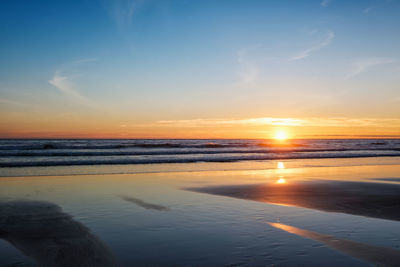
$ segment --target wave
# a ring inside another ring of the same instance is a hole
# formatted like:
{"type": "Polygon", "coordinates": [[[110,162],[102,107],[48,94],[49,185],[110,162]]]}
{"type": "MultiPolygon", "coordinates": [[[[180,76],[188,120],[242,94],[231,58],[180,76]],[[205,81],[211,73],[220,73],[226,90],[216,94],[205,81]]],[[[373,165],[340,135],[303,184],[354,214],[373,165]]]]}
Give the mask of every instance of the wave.
{"type": "Polygon", "coordinates": [[[0,151],[0,157],[19,157],[52,156],[62,156],[66,157],[73,156],[122,156],[149,155],[177,155],[200,154],[225,154],[248,153],[261,153],[276,153],[299,152],[325,152],[337,151],[335,152],[344,151],[353,151],[348,149],[284,149],[240,150],[204,150],[201,149],[197,150],[155,150],[133,151],[108,150],[100,151],[43,151],[39,150],[26,152],[27,151],[8,151],[6,152],[0,151]]]}
{"type": "Polygon", "coordinates": [[[245,150],[241,149],[231,150],[233,149],[225,150],[206,150],[202,149],[194,150],[154,150],[132,151],[109,150],[99,151],[48,151],[37,150],[33,151],[0,151],[0,158],[7,157],[65,157],[88,156],[133,156],[156,155],[182,155],[215,154],[255,154],[278,153],[291,153],[300,152],[304,153],[321,152],[344,152],[367,151],[400,151],[400,148],[381,148],[359,149],[295,149],[283,148],[281,149],[251,149],[245,150]]]}
{"type": "Polygon", "coordinates": [[[176,158],[172,157],[156,158],[127,158],[105,159],[79,159],[73,160],[64,158],[61,160],[45,160],[18,161],[14,160],[9,162],[0,162],[0,167],[19,167],[42,166],[62,166],[85,165],[109,165],[132,164],[149,164],[172,163],[184,163],[207,162],[229,162],[263,160],[295,159],[306,159],[329,158],[350,158],[373,157],[395,157],[400,156],[400,152],[393,152],[387,153],[387,151],[383,151],[380,153],[373,153],[369,151],[368,152],[358,153],[335,153],[337,152],[329,153],[324,152],[316,153],[301,153],[296,152],[292,153],[271,153],[267,155],[248,155],[226,156],[210,157],[204,156],[189,158],[176,158]]]}
{"type": "Polygon", "coordinates": [[[0,140],[0,167],[45,166],[99,165],[112,164],[138,164],[171,163],[214,162],[225,162],[284,159],[319,158],[378,157],[387,156],[400,156],[400,144],[398,139],[337,139],[325,140],[321,139],[309,140],[293,140],[281,143],[268,140],[244,140],[239,139],[219,140],[214,139],[202,140],[183,140],[163,139],[153,140],[149,139],[101,140],[7,140],[0,140]]]}
{"type": "Polygon", "coordinates": [[[388,148],[392,149],[395,147],[399,148],[400,142],[397,140],[391,140],[387,139],[383,140],[319,140],[296,140],[286,143],[277,143],[270,140],[0,140],[0,151],[27,151],[40,150],[44,151],[65,150],[89,150],[112,149],[121,151],[131,149],[146,150],[167,149],[165,150],[184,149],[242,149],[246,148],[255,149],[270,149],[285,148],[290,149],[323,148],[352,149],[388,148]]]}
{"type": "Polygon", "coordinates": [[[86,145],[78,144],[68,144],[70,145],[62,144],[57,144],[47,143],[45,144],[35,144],[29,145],[25,144],[9,145],[1,145],[0,150],[52,150],[67,149],[71,150],[80,149],[115,149],[138,148],[146,149],[167,148],[224,148],[243,147],[247,147],[247,144],[218,144],[214,143],[198,144],[191,144],[163,143],[145,143],[123,144],[102,144],[94,145],[84,144],[86,145]]]}

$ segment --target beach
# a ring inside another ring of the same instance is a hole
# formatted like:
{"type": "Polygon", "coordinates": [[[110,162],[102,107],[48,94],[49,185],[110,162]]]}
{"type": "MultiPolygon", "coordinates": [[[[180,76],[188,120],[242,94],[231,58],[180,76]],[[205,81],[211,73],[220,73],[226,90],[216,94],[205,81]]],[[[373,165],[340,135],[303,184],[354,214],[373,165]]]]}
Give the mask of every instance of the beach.
{"type": "Polygon", "coordinates": [[[0,4],[1,57],[0,66],[0,267],[115,267],[182,266],[186,267],[287,266],[400,266],[400,1],[391,0],[357,1],[318,0],[308,1],[194,1],[182,0],[160,1],[134,0],[62,1],[2,0],[0,4]]]}
{"type": "Polygon", "coordinates": [[[82,262],[81,266],[183,266],[242,266],[269,265],[286,266],[290,265],[365,266],[372,265],[395,266],[399,264],[400,242],[399,223],[400,157],[324,159],[292,159],[254,162],[208,163],[153,165],[151,169],[134,169],[117,165],[108,173],[104,172],[106,166],[96,166],[85,172],[82,166],[72,166],[63,174],[64,166],[53,166],[50,171],[42,167],[31,167],[12,172],[8,169],[0,179],[0,255],[0,265],[34,266],[38,263],[66,266],[72,262],[82,262]],[[114,173],[118,168],[128,173],[114,173]],[[42,174],[35,177],[32,173],[42,174]]]}

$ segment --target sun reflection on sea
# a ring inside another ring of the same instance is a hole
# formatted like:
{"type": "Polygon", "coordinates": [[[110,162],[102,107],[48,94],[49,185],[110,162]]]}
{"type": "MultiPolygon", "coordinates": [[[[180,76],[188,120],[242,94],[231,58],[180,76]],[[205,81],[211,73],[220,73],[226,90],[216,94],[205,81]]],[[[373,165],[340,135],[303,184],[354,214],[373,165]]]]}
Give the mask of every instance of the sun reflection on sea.
{"type": "Polygon", "coordinates": [[[276,182],[276,184],[285,184],[286,183],[286,179],[282,177],[280,177],[276,182]]]}
{"type": "Polygon", "coordinates": [[[277,168],[280,169],[285,169],[285,166],[283,162],[278,162],[277,164],[277,168]]]}

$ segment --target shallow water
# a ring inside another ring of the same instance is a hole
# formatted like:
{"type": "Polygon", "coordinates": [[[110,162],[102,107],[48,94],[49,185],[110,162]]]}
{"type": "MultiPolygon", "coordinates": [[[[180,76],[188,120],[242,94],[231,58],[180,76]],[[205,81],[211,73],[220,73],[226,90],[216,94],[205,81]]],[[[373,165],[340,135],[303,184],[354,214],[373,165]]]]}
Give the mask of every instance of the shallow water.
{"type": "MultiPolygon", "coordinates": [[[[244,169],[243,163],[238,163],[237,170],[224,171],[213,165],[182,169],[177,172],[173,168],[166,172],[162,171],[165,167],[153,166],[160,172],[152,173],[85,175],[41,176],[9,177],[0,177],[0,210],[8,210],[0,214],[0,265],[32,266],[44,260],[34,248],[38,245],[45,251],[72,253],[68,246],[79,235],[80,244],[91,252],[83,256],[90,262],[96,262],[98,253],[106,257],[102,262],[104,266],[115,265],[123,266],[142,265],[151,266],[168,265],[211,266],[242,265],[246,266],[265,265],[291,266],[295,265],[364,266],[371,264],[388,264],[371,257],[363,257],[362,253],[371,248],[381,254],[392,258],[389,263],[398,264],[396,254],[400,249],[400,222],[345,213],[333,212],[278,203],[274,204],[205,193],[189,191],[188,188],[202,188],[224,186],[256,186],[270,184],[289,187],[293,183],[309,183],[325,181],[342,183],[351,181],[396,187],[400,185],[400,158],[381,159],[347,159],[339,162],[333,159],[277,161],[265,162],[265,169],[261,169],[261,164],[254,170],[244,169]],[[359,246],[362,254],[353,253],[348,250],[332,246],[330,237],[350,246],[359,246]],[[293,228],[316,233],[318,238],[296,234],[293,228]],[[37,235],[38,230],[46,232],[47,227],[53,229],[50,234],[37,235]],[[40,212],[28,213],[34,203],[40,212]],[[66,219],[60,223],[60,213],[66,219]],[[286,227],[279,227],[270,223],[278,223],[286,227]],[[76,227],[87,230],[76,232],[76,227]],[[10,228],[10,217],[14,228],[10,228]],[[32,241],[33,234],[36,241],[32,241]]],[[[60,166],[59,175],[65,169],[60,166]]],[[[230,164],[226,169],[235,169],[230,164]]]]}

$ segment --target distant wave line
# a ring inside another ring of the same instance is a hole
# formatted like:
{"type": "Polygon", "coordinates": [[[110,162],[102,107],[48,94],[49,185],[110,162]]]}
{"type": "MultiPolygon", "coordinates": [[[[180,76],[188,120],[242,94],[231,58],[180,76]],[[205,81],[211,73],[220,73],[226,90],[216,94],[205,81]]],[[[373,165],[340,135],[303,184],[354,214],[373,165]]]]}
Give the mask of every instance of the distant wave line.
{"type": "Polygon", "coordinates": [[[369,154],[361,153],[357,154],[319,153],[307,153],[299,154],[301,153],[291,154],[276,154],[261,156],[253,156],[219,157],[212,158],[208,157],[188,158],[163,158],[159,159],[155,158],[151,159],[115,159],[93,160],[72,160],[56,161],[52,160],[44,161],[30,161],[28,162],[24,161],[0,162],[0,167],[20,167],[43,166],[63,166],[86,165],[113,165],[136,164],[150,164],[173,163],[185,163],[208,162],[233,162],[244,161],[267,160],[292,159],[302,159],[335,158],[354,158],[377,157],[393,157],[400,156],[400,152],[395,153],[367,153],[369,154]]]}
{"type": "Polygon", "coordinates": [[[130,151],[67,151],[69,152],[61,151],[41,151],[43,150],[24,152],[26,151],[8,151],[6,152],[0,151],[0,158],[9,157],[65,157],[88,156],[131,156],[154,155],[183,155],[214,154],[257,154],[280,153],[291,153],[300,152],[304,153],[323,152],[346,152],[369,151],[400,151],[400,147],[396,147],[392,148],[376,148],[348,149],[344,148],[332,149],[290,149],[286,148],[276,149],[229,150],[180,150],[176,150],[130,151]]]}

